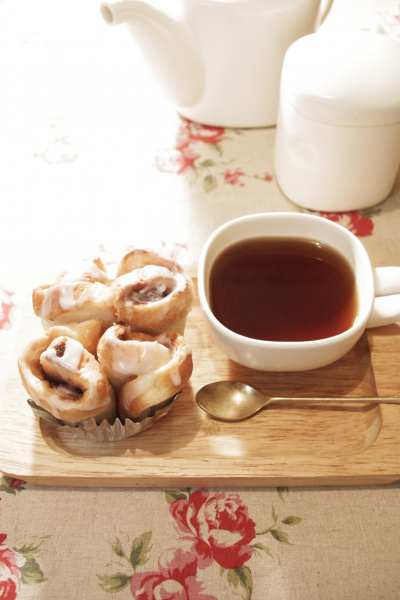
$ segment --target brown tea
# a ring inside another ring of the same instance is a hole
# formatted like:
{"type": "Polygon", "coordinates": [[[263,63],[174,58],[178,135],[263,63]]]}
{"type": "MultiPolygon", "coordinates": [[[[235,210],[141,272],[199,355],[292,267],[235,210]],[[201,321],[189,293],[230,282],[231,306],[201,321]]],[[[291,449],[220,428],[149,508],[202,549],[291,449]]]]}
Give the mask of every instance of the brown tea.
{"type": "Polygon", "coordinates": [[[241,335],[256,339],[274,341],[305,341],[326,338],[343,332],[352,326],[357,312],[357,295],[353,270],[345,258],[338,252],[329,246],[314,240],[295,238],[264,237],[243,240],[228,247],[216,259],[210,271],[210,307],[216,318],[229,329],[241,335]]]}

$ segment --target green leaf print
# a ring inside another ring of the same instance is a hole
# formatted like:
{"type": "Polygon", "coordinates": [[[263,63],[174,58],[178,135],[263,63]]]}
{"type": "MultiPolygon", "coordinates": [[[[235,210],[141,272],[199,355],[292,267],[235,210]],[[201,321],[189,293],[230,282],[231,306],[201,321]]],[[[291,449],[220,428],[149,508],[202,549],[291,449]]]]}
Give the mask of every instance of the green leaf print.
{"type": "Polygon", "coordinates": [[[25,489],[22,485],[14,486],[13,483],[14,482],[18,481],[19,484],[21,480],[17,480],[14,478],[6,476],[2,476],[1,478],[0,476],[0,492],[3,491],[10,494],[15,495],[19,492],[25,489]]]}
{"type": "Polygon", "coordinates": [[[247,566],[243,566],[233,569],[227,570],[227,578],[230,585],[232,587],[236,590],[240,586],[242,587],[245,593],[244,600],[251,600],[253,589],[253,579],[251,571],[247,566]]]}
{"type": "Polygon", "coordinates": [[[289,544],[290,544],[287,534],[281,530],[277,529],[271,529],[270,532],[273,537],[278,541],[282,543],[289,544]]]}
{"type": "Polygon", "coordinates": [[[296,525],[298,524],[303,520],[299,517],[293,516],[289,516],[282,520],[282,522],[283,524],[288,525],[296,525]]]}
{"type": "Polygon", "coordinates": [[[361,216],[365,218],[372,218],[380,214],[382,210],[381,208],[373,207],[368,207],[370,208],[362,209],[360,212],[361,216]]]}
{"type": "Polygon", "coordinates": [[[129,584],[131,580],[131,576],[126,575],[122,573],[117,573],[110,576],[98,576],[101,581],[99,585],[105,592],[112,593],[116,593],[121,591],[126,588],[129,584]]]}
{"type": "Polygon", "coordinates": [[[25,562],[23,566],[19,568],[21,576],[21,582],[24,584],[37,584],[46,581],[46,579],[43,574],[35,558],[28,558],[25,562]]]}
{"type": "Polygon", "coordinates": [[[224,155],[223,154],[223,150],[220,144],[216,143],[217,144],[209,144],[209,146],[210,148],[215,150],[219,155],[220,156],[224,155]]]}
{"type": "Polygon", "coordinates": [[[20,548],[13,548],[13,550],[17,553],[21,555],[27,560],[33,558],[37,555],[39,551],[39,547],[40,547],[42,543],[41,541],[38,545],[31,544],[23,546],[20,548]]]}
{"type": "Polygon", "coordinates": [[[262,553],[264,553],[271,557],[273,557],[273,556],[269,548],[269,547],[264,544],[260,543],[256,543],[256,544],[251,545],[251,549],[252,548],[257,552],[261,554],[262,553]]]}
{"type": "Polygon", "coordinates": [[[112,549],[114,553],[115,554],[119,557],[121,558],[125,558],[130,562],[129,558],[126,555],[124,551],[120,540],[118,537],[112,546],[112,549]]]}
{"type": "Polygon", "coordinates": [[[207,168],[212,167],[216,165],[215,161],[211,159],[205,159],[199,163],[199,167],[200,166],[204,168],[207,168]]]}
{"type": "Polygon", "coordinates": [[[35,544],[31,543],[32,544],[25,545],[20,548],[13,547],[13,551],[21,556],[25,561],[22,565],[18,567],[21,577],[21,582],[26,585],[38,584],[47,581],[35,557],[40,553],[40,548],[44,540],[50,536],[45,536],[39,543],[35,544]]]}
{"type": "Polygon", "coordinates": [[[277,490],[279,496],[282,501],[285,501],[285,496],[288,495],[288,488],[286,487],[278,487],[277,490]]]}
{"type": "Polygon", "coordinates": [[[210,192],[214,190],[218,185],[218,181],[216,177],[212,175],[207,175],[203,180],[203,185],[204,189],[206,192],[210,192]]]}
{"type": "MultiPolygon", "coordinates": [[[[279,517],[274,507],[271,507],[271,515],[273,522],[273,524],[261,531],[256,533],[257,536],[271,534],[274,539],[281,543],[290,544],[288,536],[286,532],[278,528],[277,526],[279,519],[279,517]]],[[[291,515],[282,519],[281,522],[284,525],[292,526],[297,525],[303,520],[299,517],[291,515]]]]}
{"type": "Polygon", "coordinates": [[[151,548],[150,544],[152,533],[150,532],[146,532],[134,540],[132,544],[130,556],[130,562],[134,569],[147,563],[149,559],[149,553],[151,548]]]}
{"type": "MultiPolygon", "coordinates": [[[[119,558],[126,559],[135,572],[137,567],[141,566],[147,563],[149,559],[149,553],[151,549],[151,544],[152,532],[149,531],[134,539],[132,543],[130,553],[128,557],[118,537],[112,545],[112,552],[119,558]]],[[[132,575],[128,575],[119,571],[110,575],[97,575],[100,581],[99,586],[108,593],[116,593],[121,591],[127,587],[132,579],[132,575]]]]}
{"type": "Polygon", "coordinates": [[[176,500],[181,499],[185,499],[189,498],[190,494],[190,488],[178,488],[180,489],[173,490],[169,490],[165,491],[165,497],[168,504],[170,504],[176,500]]]}

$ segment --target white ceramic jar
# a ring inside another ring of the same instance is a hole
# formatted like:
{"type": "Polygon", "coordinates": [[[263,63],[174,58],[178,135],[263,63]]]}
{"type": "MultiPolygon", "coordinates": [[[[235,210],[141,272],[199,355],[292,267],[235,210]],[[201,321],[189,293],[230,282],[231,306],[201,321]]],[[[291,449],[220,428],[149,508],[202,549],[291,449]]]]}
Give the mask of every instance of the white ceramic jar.
{"type": "Polygon", "coordinates": [[[312,210],[332,212],[357,210],[380,203],[391,193],[400,165],[400,43],[383,35],[369,32],[347,30],[342,32],[319,33],[306,36],[292,44],[285,56],[282,73],[275,151],[275,174],[283,193],[294,203],[312,210]]]}

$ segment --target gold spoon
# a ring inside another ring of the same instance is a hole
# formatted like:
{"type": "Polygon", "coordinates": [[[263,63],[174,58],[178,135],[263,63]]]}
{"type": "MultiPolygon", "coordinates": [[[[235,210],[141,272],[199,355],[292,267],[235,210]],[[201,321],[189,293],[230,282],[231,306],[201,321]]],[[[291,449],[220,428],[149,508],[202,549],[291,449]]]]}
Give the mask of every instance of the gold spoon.
{"type": "Polygon", "coordinates": [[[228,421],[238,421],[246,419],[252,416],[264,408],[274,403],[282,402],[289,403],[364,403],[375,403],[400,404],[400,398],[396,397],[338,397],[334,398],[318,397],[271,397],[265,395],[246,384],[234,381],[218,381],[201,386],[196,395],[196,401],[200,408],[216,419],[228,421]]]}

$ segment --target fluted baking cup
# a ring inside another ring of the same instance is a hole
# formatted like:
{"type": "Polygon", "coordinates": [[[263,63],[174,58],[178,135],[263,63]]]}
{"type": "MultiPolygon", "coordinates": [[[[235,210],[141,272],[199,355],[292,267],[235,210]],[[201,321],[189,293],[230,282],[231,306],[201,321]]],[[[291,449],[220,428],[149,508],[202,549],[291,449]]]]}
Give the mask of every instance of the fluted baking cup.
{"type": "Polygon", "coordinates": [[[142,413],[138,421],[134,421],[127,419],[123,422],[118,418],[111,424],[105,420],[100,424],[97,424],[95,419],[91,418],[83,421],[66,423],[56,418],[29,398],[28,402],[33,412],[38,419],[43,419],[51,423],[53,427],[62,428],[64,432],[67,431],[73,437],[95,441],[104,442],[111,442],[121,440],[135,436],[149,428],[156,422],[163,417],[168,414],[174,401],[180,392],[170,398],[158,404],[151,407],[142,413]]]}

